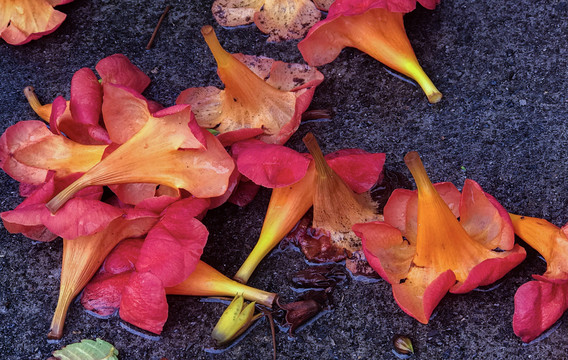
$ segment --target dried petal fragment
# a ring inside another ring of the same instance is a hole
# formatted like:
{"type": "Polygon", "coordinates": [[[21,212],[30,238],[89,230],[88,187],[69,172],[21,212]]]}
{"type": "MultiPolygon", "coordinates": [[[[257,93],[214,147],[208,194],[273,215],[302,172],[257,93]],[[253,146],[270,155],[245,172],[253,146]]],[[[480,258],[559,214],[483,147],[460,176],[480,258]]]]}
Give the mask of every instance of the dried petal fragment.
{"type": "Polygon", "coordinates": [[[213,4],[212,9],[213,15],[218,23],[223,26],[236,26],[248,24],[254,22],[261,31],[269,35],[268,41],[282,41],[292,39],[299,39],[305,36],[309,28],[315,24],[321,17],[320,10],[325,10],[329,5],[330,1],[318,1],[315,6],[312,0],[247,0],[243,1],[225,0],[216,0],[213,4]]]}
{"type": "Polygon", "coordinates": [[[303,38],[311,27],[320,20],[321,14],[312,1],[313,0],[266,0],[261,10],[255,13],[254,18],[254,22],[261,31],[269,36],[267,41],[274,42],[303,38]]]}

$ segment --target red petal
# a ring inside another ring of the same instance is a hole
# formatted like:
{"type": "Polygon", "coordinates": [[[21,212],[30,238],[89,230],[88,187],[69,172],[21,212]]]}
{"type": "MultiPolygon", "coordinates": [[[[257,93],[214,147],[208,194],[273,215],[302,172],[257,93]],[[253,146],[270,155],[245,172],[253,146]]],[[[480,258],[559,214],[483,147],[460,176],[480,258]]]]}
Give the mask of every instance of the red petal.
{"type": "Polygon", "coordinates": [[[325,156],[326,161],[341,178],[351,189],[357,193],[362,193],[368,190],[381,180],[383,167],[386,157],[384,153],[369,153],[360,149],[343,149],[325,156]]]}
{"type": "Polygon", "coordinates": [[[258,192],[260,186],[249,180],[243,181],[241,176],[241,180],[238,185],[236,189],[228,200],[229,202],[241,207],[245,206],[251,202],[254,198],[258,192]]]}
{"type": "Polygon", "coordinates": [[[48,211],[41,213],[41,220],[49,230],[65,239],[70,239],[95,233],[103,229],[114,219],[123,215],[122,211],[112,206],[97,200],[81,198],[71,198],[56,214],[52,214],[48,211]]]}
{"type": "Polygon", "coordinates": [[[102,79],[102,85],[110,83],[124,86],[132,89],[139,93],[142,93],[150,83],[151,79],[137,67],[133,65],[127,57],[121,54],[114,54],[99,61],[96,66],[96,70],[102,79]]]}
{"type": "Polygon", "coordinates": [[[137,262],[136,267],[139,272],[150,272],[163,282],[164,287],[174,286],[180,283],[188,277],[194,269],[201,255],[207,239],[208,233],[204,225],[198,220],[194,218],[184,218],[184,222],[178,222],[179,217],[184,217],[180,214],[176,214],[169,217],[167,213],[162,220],[149,232],[142,248],[137,262]]]}
{"type": "Polygon", "coordinates": [[[237,188],[240,182],[241,175],[235,167],[229,179],[227,190],[223,195],[216,197],[210,199],[209,209],[212,209],[218,207],[227,202],[237,188]]]}
{"type": "Polygon", "coordinates": [[[289,148],[279,145],[267,144],[259,140],[249,140],[233,144],[232,150],[239,172],[257,184],[262,186],[271,188],[287,186],[297,182],[304,177],[307,171],[310,161],[307,157],[289,148]]]}
{"type": "Polygon", "coordinates": [[[168,306],[166,298],[166,293],[161,280],[150,272],[145,272],[141,273],[135,272],[131,276],[128,283],[123,290],[119,314],[122,319],[136,326],[154,333],[160,334],[167,319],[168,315],[168,306]]]}
{"type": "Polygon", "coordinates": [[[513,328],[516,335],[520,337],[524,342],[528,342],[536,338],[556,322],[568,308],[568,283],[560,284],[541,281],[531,281],[521,286],[517,291],[514,298],[515,310],[513,318],[513,328]]]}
{"type": "Polygon", "coordinates": [[[460,204],[460,222],[462,226],[470,236],[478,242],[490,249],[500,248],[502,250],[510,250],[514,245],[514,229],[510,218],[506,210],[491,196],[483,192],[479,184],[472,180],[466,179],[462,192],[460,204]]]}

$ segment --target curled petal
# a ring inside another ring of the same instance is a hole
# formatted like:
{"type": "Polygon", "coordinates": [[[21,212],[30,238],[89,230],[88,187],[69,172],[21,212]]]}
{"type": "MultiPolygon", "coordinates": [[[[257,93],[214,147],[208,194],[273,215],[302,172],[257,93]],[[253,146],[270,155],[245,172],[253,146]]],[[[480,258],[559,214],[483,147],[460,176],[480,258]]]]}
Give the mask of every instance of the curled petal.
{"type": "Polygon", "coordinates": [[[358,193],[362,193],[370,189],[381,180],[384,162],[386,157],[384,153],[369,153],[360,149],[344,149],[324,156],[329,165],[354,192],[358,193]]]}
{"type": "Polygon", "coordinates": [[[123,289],[128,283],[132,272],[126,272],[115,275],[97,276],[92,279],[92,280],[85,288],[80,299],[82,306],[87,310],[91,311],[100,316],[107,316],[111,315],[117,311],[121,302],[123,289]]]}
{"type": "Polygon", "coordinates": [[[365,256],[368,262],[379,275],[390,283],[393,284],[399,283],[401,279],[406,278],[411,266],[415,251],[415,247],[404,240],[399,230],[388,224],[381,222],[372,222],[368,223],[355,224],[352,229],[358,236],[362,238],[362,245],[365,256]]]}
{"type": "Polygon", "coordinates": [[[463,187],[459,213],[460,213],[460,222],[462,226],[470,236],[488,248],[493,249],[498,248],[502,250],[511,250],[514,244],[513,226],[510,218],[507,212],[491,195],[484,193],[479,184],[472,180],[466,179],[463,187]]]}
{"type": "Polygon", "coordinates": [[[427,324],[433,311],[448,291],[455,283],[456,279],[454,274],[450,269],[440,274],[431,268],[426,268],[412,267],[406,278],[398,284],[392,284],[394,298],[403,311],[409,315],[415,318],[423,324],[427,324]]]}
{"type": "Polygon", "coordinates": [[[150,78],[136,66],[132,64],[128,58],[122,54],[114,54],[103,59],[98,62],[95,68],[102,80],[102,85],[110,83],[119,85],[130,88],[139,93],[142,93],[150,83],[150,78]]]}

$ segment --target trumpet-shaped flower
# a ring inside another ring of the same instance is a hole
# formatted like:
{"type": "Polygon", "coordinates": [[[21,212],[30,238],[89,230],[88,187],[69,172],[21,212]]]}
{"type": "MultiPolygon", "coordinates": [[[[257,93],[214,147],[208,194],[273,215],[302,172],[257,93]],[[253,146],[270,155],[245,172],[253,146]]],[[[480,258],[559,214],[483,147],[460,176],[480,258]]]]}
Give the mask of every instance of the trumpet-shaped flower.
{"type": "Polygon", "coordinates": [[[218,74],[225,85],[224,91],[214,87],[192,88],[183,91],[176,100],[176,104],[190,104],[200,127],[214,129],[220,132],[219,139],[225,145],[248,138],[257,137],[265,142],[283,144],[298,128],[302,114],[310,104],[316,86],[323,81],[323,75],[313,67],[297,64],[288,64],[270,59],[228,53],[221,46],[211,26],[204,26],[201,31],[218,64],[218,74]]]}
{"type": "MultiPolygon", "coordinates": [[[[120,308],[120,314],[123,319],[147,330],[159,333],[167,317],[167,309],[166,294],[177,295],[204,296],[228,296],[233,297],[241,293],[245,299],[271,307],[277,294],[266,292],[237,282],[226,277],[216,270],[202,261],[198,261],[191,272],[181,283],[165,288],[158,277],[149,272],[138,272],[138,259],[144,257],[144,239],[128,239],[121,242],[109,255],[98,273],[85,288],[81,300],[82,305],[87,309],[103,316],[111,314],[120,308]]],[[[155,266],[160,266],[160,261],[155,261],[155,266]]]]}
{"type": "Polygon", "coordinates": [[[250,0],[246,1],[226,0],[216,0],[213,4],[212,9],[213,15],[218,23],[222,26],[229,27],[245,25],[254,22],[261,31],[269,36],[267,41],[275,42],[292,39],[298,39],[303,38],[311,26],[321,19],[321,10],[327,11],[333,0],[288,0],[250,0]]]}
{"type": "MultiPolygon", "coordinates": [[[[299,43],[298,47],[307,63],[313,66],[320,66],[333,61],[340,53],[344,47],[354,47],[366,53],[387,66],[417,81],[432,104],[441,100],[442,96],[419,64],[405,31],[403,20],[403,13],[413,10],[417,2],[413,0],[398,1],[356,0],[337,0],[330,7],[328,17],[313,26],[304,40],[299,43]]],[[[437,2],[429,0],[420,2],[427,7],[434,8],[437,2]]]]}
{"type": "Polygon", "coordinates": [[[519,287],[515,295],[515,310],[513,318],[513,327],[515,334],[525,342],[529,342],[537,337],[556,322],[568,308],[568,224],[560,228],[543,219],[529,217],[510,214],[516,234],[543,256],[547,263],[547,271],[542,275],[533,275],[535,281],[531,281],[519,287]]]}
{"type": "Polygon", "coordinates": [[[377,218],[375,205],[366,192],[380,179],[385,158],[385,154],[371,154],[359,149],[350,149],[342,150],[324,157],[312,134],[304,138],[311,155],[299,154],[287,148],[252,140],[234,144],[232,150],[239,170],[242,174],[256,183],[273,189],[259,240],[235,276],[236,280],[246,283],[260,262],[293,228],[312,206],[314,207],[314,227],[317,227],[330,238],[330,244],[310,244],[320,252],[325,248],[339,249],[340,253],[351,252],[359,248],[357,237],[351,231],[351,227],[354,223],[377,218]],[[258,162],[248,161],[255,157],[258,162]]]}
{"type": "Polygon", "coordinates": [[[362,239],[364,252],[370,264],[392,287],[395,299],[403,311],[423,323],[427,323],[434,309],[447,291],[454,293],[466,293],[478,286],[492,284],[525,259],[526,254],[523,248],[515,244],[512,224],[504,208],[491,196],[485,193],[478,184],[471,180],[466,180],[461,194],[451,183],[431,184],[417,152],[410,152],[405,157],[405,161],[415,180],[418,191],[398,189],[393,192],[384,209],[384,222],[374,222],[354,225],[353,229],[362,239]]]}
{"type": "Polygon", "coordinates": [[[51,33],[57,29],[65,19],[66,15],[60,11],[54,10],[54,6],[65,4],[74,0],[4,0],[0,2],[0,37],[4,39],[7,43],[14,45],[21,45],[51,33]]]}
{"type": "Polygon", "coordinates": [[[229,178],[234,168],[234,163],[221,144],[212,134],[199,128],[189,107],[185,105],[177,105],[152,114],[147,106],[140,106],[140,99],[131,90],[108,83],[105,87],[110,87],[122,96],[115,96],[114,107],[128,109],[124,114],[122,131],[117,129],[117,134],[126,134],[127,140],[94,166],[76,181],[53,198],[47,205],[52,212],[56,211],[77,191],[89,185],[103,185],[133,183],[143,183],[162,184],[174,188],[187,190],[195,196],[204,198],[222,195],[227,189],[229,178]]]}

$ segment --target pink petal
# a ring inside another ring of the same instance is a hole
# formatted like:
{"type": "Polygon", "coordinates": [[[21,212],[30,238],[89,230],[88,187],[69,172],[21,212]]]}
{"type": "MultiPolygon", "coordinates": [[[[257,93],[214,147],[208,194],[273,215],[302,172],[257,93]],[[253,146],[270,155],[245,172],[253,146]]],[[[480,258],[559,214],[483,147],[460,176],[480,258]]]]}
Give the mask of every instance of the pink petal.
{"type": "Polygon", "coordinates": [[[123,320],[145,330],[158,334],[160,334],[167,319],[168,315],[168,307],[165,290],[161,280],[153,274],[149,272],[134,272],[131,276],[127,285],[123,288],[119,314],[123,320]]]}
{"type": "Polygon", "coordinates": [[[415,248],[403,240],[401,232],[396,228],[385,223],[377,221],[375,222],[355,224],[352,228],[356,235],[362,239],[362,248],[369,265],[384,279],[392,284],[398,283],[401,279],[405,278],[410,268],[415,252],[415,248]]]}
{"type": "Polygon", "coordinates": [[[431,269],[427,268],[423,268],[413,267],[413,274],[405,282],[398,284],[393,284],[393,294],[397,303],[404,312],[415,318],[422,323],[427,324],[433,311],[448,291],[449,288],[454,285],[456,279],[454,274],[450,269],[442,273],[437,273],[431,269]]]}
{"type": "Polygon", "coordinates": [[[0,138],[0,165],[5,172],[17,181],[33,184],[39,184],[43,183],[47,175],[47,170],[33,167],[25,165],[19,162],[14,158],[13,154],[27,146],[53,135],[51,131],[40,121],[31,120],[27,121],[21,121],[10,127],[4,132],[0,138]]]}
{"type": "Polygon", "coordinates": [[[556,322],[568,308],[568,283],[560,284],[552,283],[544,281],[531,281],[522,285],[517,291],[514,298],[515,310],[513,317],[513,329],[516,335],[520,337],[523,342],[528,342],[536,338],[556,322]]]}
{"type": "Polygon", "coordinates": [[[258,136],[264,133],[264,130],[261,128],[245,128],[237,130],[221,133],[217,135],[217,139],[226,147],[230,146],[237,142],[253,138],[258,136]]]}
{"type": "Polygon", "coordinates": [[[137,92],[142,93],[150,83],[151,79],[137,67],[133,65],[127,57],[121,54],[114,54],[99,61],[96,66],[96,70],[102,79],[102,85],[111,83],[131,88],[137,92]]]}
{"type": "Polygon", "coordinates": [[[126,204],[136,205],[145,200],[154,197],[156,190],[157,185],[148,183],[129,183],[125,184],[108,185],[109,189],[115,193],[120,201],[126,204]]]}
{"type": "Polygon", "coordinates": [[[150,272],[163,282],[164,287],[177,285],[187,278],[193,271],[201,255],[207,239],[208,233],[204,225],[198,220],[194,218],[185,218],[183,222],[176,221],[181,215],[176,214],[175,219],[169,219],[165,216],[166,219],[159,222],[148,234],[142,248],[137,262],[136,267],[139,272],[150,272]]]}
{"type": "Polygon", "coordinates": [[[88,68],[83,68],[74,73],[71,83],[71,88],[70,107],[73,118],[76,122],[87,125],[98,125],[100,119],[102,102],[103,98],[102,88],[94,72],[88,68]]]}
{"type": "Polygon", "coordinates": [[[381,180],[383,167],[386,157],[384,153],[369,153],[360,149],[343,149],[325,156],[326,161],[350,188],[357,193],[361,193],[370,190],[375,184],[381,180]]]}
{"type": "Polygon", "coordinates": [[[236,143],[232,147],[232,152],[236,162],[239,172],[257,184],[262,186],[271,188],[287,186],[292,184],[298,181],[304,177],[307,171],[310,161],[307,157],[289,148],[280,145],[268,144],[258,140],[248,140],[236,143]]]}
{"type": "Polygon", "coordinates": [[[123,215],[122,211],[112,206],[97,200],[88,199],[75,197],[69,200],[56,214],[52,214],[48,211],[41,214],[41,219],[44,224],[49,230],[65,239],[73,239],[82,236],[93,234],[103,229],[113,220],[118,217],[123,215]]]}

